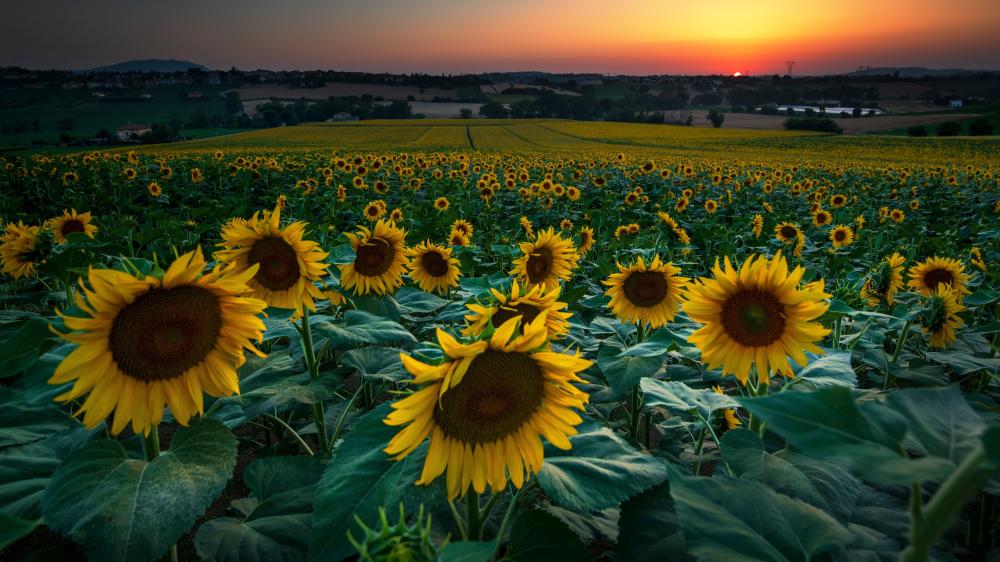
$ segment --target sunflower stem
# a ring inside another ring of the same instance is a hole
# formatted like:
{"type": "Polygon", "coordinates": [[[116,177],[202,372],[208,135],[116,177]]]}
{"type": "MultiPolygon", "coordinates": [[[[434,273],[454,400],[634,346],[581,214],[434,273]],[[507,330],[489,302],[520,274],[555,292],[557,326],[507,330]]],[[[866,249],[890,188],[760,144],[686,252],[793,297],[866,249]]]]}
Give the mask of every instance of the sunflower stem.
{"type": "MultiPolygon", "coordinates": [[[[748,385],[751,396],[756,397],[767,396],[769,389],[769,384],[761,382],[758,380],[752,385],[748,385]]],[[[750,420],[750,430],[757,434],[758,436],[763,437],[765,427],[762,419],[751,411],[750,420]]],[[[754,367],[754,372],[752,376],[756,374],[756,367],[754,367]]]]}
{"type": "Polygon", "coordinates": [[[447,501],[451,513],[462,540],[468,540],[468,534],[465,526],[464,519],[460,515],[454,502],[450,500],[447,501]]]}
{"type": "MultiPolygon", "coordinates": [[[[694,451],[695,457],[700,456],[702,451],[705,439],[708,433],[707,426],[703,425],[697,442],[694,451]]],[[[701,463],[700,459],[693,464],[692,470],[695,476],[700,474],[701,463]]]]}
{"type": "Polygon", "coordinates": [[[145,458],[146,458],[147,462],[151,462],[159,456],[160,450],[158,432],[158,426],[154,425],[148,434],[145,434],[143,438],[145,458]]]}
{"type": "MultiPolygon", "coordinates": [[[[315,354],[308,307],[303,304],[302,310],[303,314],[300,331],[304,360],[311,379],[316,380],[319,376],[319,365],[315,354]]],[[[327,456],[330,452],[330,445],[326,429],[324,405],[321,400],[312,405],[313,415],[317,431],[317,439],[321,453],[327,456]]]]}
{"type": "Polygon", "coordinates": [[[926,562],[929,558],[929,549],[939,540],[941,535],[971,496],[977,492],[985,482],[988,472],[984,467],[986,456],[982,447],[972,453],[949,475],[926,505],[919,501],[911,499],[911,518],[914,517],[914,506],[921,504],[920,510],[916,512],[917,521],[914,525],[911,521],[910,544],[903,552],[900,559],[903,562],[926,562]]]}
{"type": "Polygon", "coordinates": [[[641,406],[641,397],[639,385],[633,386],[631,397],[631,410],[629,430],[629,436],[634,442],[638,442],[639,423],[641,414],[640,410],[641,406]]]}
{"type": "Polygon", "coordinates": [[[514,495],[510,502],[498,529],[498,533],[494,542],[498,545],[503,541],[506,531],[515,510],[522,496],[531,488],[535,485],[535,480],[528,480],[514,495]]]}
{"type": "Polygon", "coordinates": [[[840,346],[842,326],[842,317],[837,317],[834,322],[833,331],[832,346],[834,350],[839,350],[840,346]]]}
{"type": "Polygon", "coordinates": [[[482,537],[482,515],[480,508],[479,493],[474,491],[466,492],[466,511],[468,539],[474,541],[479,541],[482,537]]]}
{"type": "MultiPolygon", "coordinates": [[[[158,425],[154,425],[149,432],[143,436],[144,454],[147,462],[153,462],[160,454],[160,449],[158,429],[158,425]]],[[[176,544],[172,544],[161,559],[166,562],[177,562],[178,557],[176,544]]]]}
{"type": "MultiPolygon", "coordinates": [[[[911,324],[911,320],[907,319],[904,324],[896,341],[890,361],[891,364],[895,364],[906,342],[911,324]]],[[[887,389],[892,379],[892,376],[887,367],[883,386],[883,390],[887,389]]]]}

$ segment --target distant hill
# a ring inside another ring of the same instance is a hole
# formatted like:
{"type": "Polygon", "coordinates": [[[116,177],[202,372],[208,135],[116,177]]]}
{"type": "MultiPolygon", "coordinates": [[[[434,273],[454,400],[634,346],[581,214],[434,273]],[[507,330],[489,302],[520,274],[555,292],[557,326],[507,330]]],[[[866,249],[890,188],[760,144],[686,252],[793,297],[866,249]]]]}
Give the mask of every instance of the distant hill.
{"type": "Polygon", "coordinates": [[[923,67],[880,67],[846,73],[849,76],[870,76],[893,75],[898,72],[899,77],[904,78],[937,77],[960,76],[985,73],[994,71],[962,69],[934,69],[923,67]]]}
{"type": "Polygon", "coordinates": [[[205,66],[192,62],[173,59],[145,59],[143,60],[134,60],[123,62],[108,66],[93,68],[89,71],[96,72],[170,72],[186,71],[191,68],[202,70],[209,70],[205,66]]]}

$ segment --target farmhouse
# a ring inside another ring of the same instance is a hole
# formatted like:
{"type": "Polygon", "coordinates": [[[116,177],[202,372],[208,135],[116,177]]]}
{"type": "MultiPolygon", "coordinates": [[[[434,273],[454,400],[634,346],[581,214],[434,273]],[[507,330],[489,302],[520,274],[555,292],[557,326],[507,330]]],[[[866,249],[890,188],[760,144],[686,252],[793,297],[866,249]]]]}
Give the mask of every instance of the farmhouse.
{"type": "Polygon", "coordinates": [[[140,137],[145,134],[151,133],[151,128],[149,125],[131,124],[127,124],[116,128],[115,134],[119,140],[124,141],[136,140],[140,137]]]}
{"type": "Polygon", "coordinates": [[[949,107],[952,108],[962,108],[963,106],[963,100],[961,99],[953,99],[949,100],[949,107]]]}
{"type": "Polygon", "coordinates": [[[327,121],[331,122],[338,121],[351,121],[359,119],[348,112],[337,112],[332,115],[327,121]]]}

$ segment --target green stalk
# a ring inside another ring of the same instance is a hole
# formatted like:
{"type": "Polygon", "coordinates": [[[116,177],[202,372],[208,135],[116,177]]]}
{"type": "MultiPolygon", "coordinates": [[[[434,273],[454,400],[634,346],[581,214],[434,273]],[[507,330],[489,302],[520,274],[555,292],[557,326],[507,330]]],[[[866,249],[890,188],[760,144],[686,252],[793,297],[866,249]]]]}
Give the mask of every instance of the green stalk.
{"type": "Polygon", "coordinates": [[[838,350],[840,343],[841,339],[842,321],[842,317],[837,317],[834,322],[833,329],[833,340],[832,342],[834,350],[838,350]]]}
{"type": "MultiPolygon", "coordinates": [[[[754,380],[754,385],[748,385],[752,397],[767,396],[769,389],[769,385],[756,380],[756,368],[754,368],[751,373],[751,380],[754,380]]],[[[764,424],[760,417],[751,412],[750,417],[750,425],[749,429],[762,437],[765,429],[764,424]]]]}
{"type": "Polygon", "coordinates": [[[482,537],[482,523],[479,499],[479,494],[473,490],[466,493],[466,511],[468,539],[474,541],[479,541],[482,537]]]}
{"type": "Polygon", "coordinates": [[[900,558],[901,562],[927,562],[929,558],[929,548],[934,545],[968,500],[972,496],[981,488],[986,478],[986,472],[982,465],[986,457],[983,449],[979,448],[967,457],[951,475],[943,482],[929,502],[924,506],[920,506],[920,501],[911,499],[911,518],[917,519],[915,523],[911,523],[910,544],[903,552],[900,558]]]}
{"type": "MultiPolygon", "coordinates": [[[[305,364],[312,380],[316,380],[319,375],[319,365],[315,354],[308,308],[303,304],[303,316],[300,331],[305,364]]],[[[321,453],[327,456],[330,452],[330,444],[326,430],[324,404],[320,401],[312,405],[313,415],[317,429],[317,438],[321,453]]]]}
{"type": "MultiPolygon", "coordinates": [[[[890,361],[890,363],[895,364],[906,342],[911,324],[911,320],[907,319],[896,341],[890,361]]],[[[887,390],[892,378],[891,373],[886,370],[883,386],[883,390],[887,390]]]]}
{"type": "Polygon", "coordinates": [[[516,492],[510,502],[499,527],[495,542],[498,546],[503,541],[505,533],[518,503],[522,496],[531,488],[535,485],[535,480],[529,480],[516,492]]]}
{"type": "MultiPolygon", "coordinates": [[[[143,436],[144,453],[147,462],[153,462],[160,454],[160,449],[158,431],[158,426],[154,425],[150,432],[143,436]]],[[[162,558],[163,562],[178,562],[178,556],[176,544],[172,544],[162,558]]]]}
{"type": "MultiPolygon", "coordinates": [[[[700,456],[702,451],[705,439],[708,433],[707,426],[703,425],[698,439],[695,448],[694,452],[695,456],[700,456]]],[[[700,472],[701,462],[700,460],[693,464],[693,473],[697,476],[700,472]]]]}
{"type": "Polygon", "coordinates": [[[640,415],[641,401],[639,386],[637,385],[632,388],[631,403],[631,414],[629,426],[629,432],[630,438],[634,441],[638,441],[638,435],[640,415]]]}

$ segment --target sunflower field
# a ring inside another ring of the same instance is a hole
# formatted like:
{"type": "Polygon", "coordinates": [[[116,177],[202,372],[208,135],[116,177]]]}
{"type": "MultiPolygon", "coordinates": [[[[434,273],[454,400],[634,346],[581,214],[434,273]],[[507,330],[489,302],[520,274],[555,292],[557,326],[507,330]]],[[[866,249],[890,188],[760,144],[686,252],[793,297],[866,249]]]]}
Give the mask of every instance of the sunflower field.
{"type": "Polygon", "coordinates": [[[364,147],[264,144],[262,134],[148,150],[0,157],[0,419],[0,558],[14,560],[396,561],[985,560],[1000,548],[1000,181],[994,146],[961,139],[929,150],[916,143],[880,146],[877,140],[787,135],[766,140],[709,138],[702,155],[653,137],[627,136],[612,125],[591,143],[593,125],[565,123],[505,127],[399,128],[406,149],[358,127],[364,147]],[[565,149],[508,148],[552,133],[565,149]],[[481,150],[421,151],[451,141],[481,150]]]}

